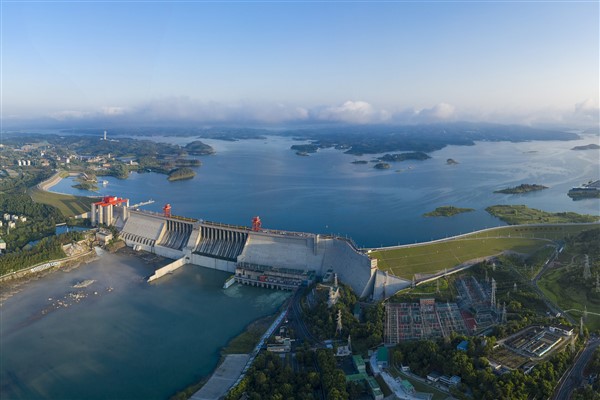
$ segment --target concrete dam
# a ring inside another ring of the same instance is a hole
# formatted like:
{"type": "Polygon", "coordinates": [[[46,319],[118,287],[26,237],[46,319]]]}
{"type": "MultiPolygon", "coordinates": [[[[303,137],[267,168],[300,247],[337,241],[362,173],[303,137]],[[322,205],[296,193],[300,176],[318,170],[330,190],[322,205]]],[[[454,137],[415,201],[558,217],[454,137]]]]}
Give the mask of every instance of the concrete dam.
{"type": "Polygon", "coordinates": [[[409,281],[388,274],[377,269],[377,261],[355,247],[352,242],[344,238],[307,233],[283,231],[228,225],[145,211],[129,207],[127,201],[112,202],[106,198],[92,207],[92,221],[112,222],[120,231],[120,236],[128,246],[136,250],[144,250],[176,261],[158,271],[151,279],[155,279],[187,263],[233,273],[237,282],[259,286],[292,289],[305,283],[312,276],[322,276],[329,271],[336,273],[341,281],[349,285],[358,296],[364,298],[382,299],[410,285],[409,281]],[[99,216],[98,211],[105,207],[111,207],[99,216]],[[112,221],[106,221],[107,215],[113,217],[112,221]]]}

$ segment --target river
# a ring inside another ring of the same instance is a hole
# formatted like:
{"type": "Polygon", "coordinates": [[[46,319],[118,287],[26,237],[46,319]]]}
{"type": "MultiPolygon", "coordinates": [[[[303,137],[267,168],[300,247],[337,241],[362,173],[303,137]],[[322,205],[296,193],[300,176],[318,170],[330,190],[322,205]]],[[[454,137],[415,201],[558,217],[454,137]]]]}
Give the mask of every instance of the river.
{"type": "Polygon", "coordinates": [[[152,284],[147,284],[144,278],[153,273],[153,266],[135,256],[105,253],[97,260],[66,273],[56,272],[29,284],[19,293],[6,300],[0,309],[0,346],[2,350],[0,369],[0,399],[164,399],[211,372],[218,362],[220,349],[252,321],[275,312],[290,293],[236,285],[226,290],[221,287],[229,274],[192,265],[186,265],[174,273],[152,284]],[[95,280],[89,287],[77,289],[72,286],[84,280],[95,280]]]}

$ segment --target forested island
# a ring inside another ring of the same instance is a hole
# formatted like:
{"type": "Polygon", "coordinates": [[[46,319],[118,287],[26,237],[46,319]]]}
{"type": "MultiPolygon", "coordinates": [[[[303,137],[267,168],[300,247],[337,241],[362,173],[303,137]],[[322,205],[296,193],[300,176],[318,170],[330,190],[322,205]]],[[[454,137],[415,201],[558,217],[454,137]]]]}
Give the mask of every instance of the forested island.
{"type": "Polygon", "coordinates": [[[350,163],[354,164],[368,164],[368,161],[364,160],[355,160],[350,163]]]}
{"type": "Polygon", "coordinates": [[[543,185],[535,184],[522,184],[515,187],[511,187],[499,190],[494,191],[494,193],[509,194],[519,194],[542,190],[549,188],[543,185]]]}
{"type": "Polygon", "coordinates": [[[496,205],[485,208],[487,212],[510,225],[531,224],[549,224],[572,223],[587,223],[599,221],[600,217],[586,214],[579,214],[572,212],[561,212],[553,213],[531,208],[524,205],[496,205]]]}
{"type": "Polygon", "coordinates": [[[300,145],[293,145],[292,144],[291,149],[296,151],[296,154],[301,155],[311,153],[316,153],[319,147],[320,146],[318,146],[314,144],[302,144],[300,145]]]}
{"type": "Polygon", "coordinates": [[[447,159],[446,163],[449,165],[454,165],[459,164],[458,162],[451,158],[447,159]]]}
{"type": "Polygon", "coordinates": [[[72,185],[72,187],[83,190],[92,191],[97,191],[99,190],[96,182],[84,181],[82,181],[74,185],[72,185]]]}
{"type": "Polygon", "coordinates": [[[578,146],[573,147],[571,150],[585,150],[596,149],[600,149],[600,145],[594,143],[586,145],[578,146]]]}
{"type": "Polygon", "coordinates": [[[375,169],[379,169],[381,170],[388,169],[390,168],[390,164],[383,162],[378,162],[380,163],[376,163],[374,166],[375,169]]]}
{"type": "Polygon", "coordinates": [[[210,155],[215,154],[215,150],[211,146],[204,143],[201,141],[197,140],[187,144],[184,148],[190,155],[210,155]]]}
{"type": "Polygon", "coordinates": [[[196,174],[196,172],[190,168],[184,167],[182,168],[178,168],[171,171],[168,175],[168,180],[170,181],[174,181],[188,179],[192,179],[196,174]]]}
{"type": "Polygon", "coordinates": [[[438,207],[433,211],[423,214],[426,217],[448,217],[463,213],[475,211],[471,208],[463,208],[451,206],[442,206],[438,207]]]}
{"type": "Polygon", "coordinates": [[[386,154],[383,156],[378,158],[379,161],[388,162],[399,162],[407,160],[424,160],[432,158],[424,152],[407,152],[409,153],[386,154]]]}
{"type": "Polygon", "coordinates": [[[325,148],[347,149],[344,153],[354,155],[373,154],[398,151],[429,152],[441,149],[449,145],[474,145],[476,141],[500,141],[521,142],[531,140],[574,140],[580,137],[573,133],[547,129],[541,129],[515,125],[507,125],[480,123],[456,122],[452,123],[403,126],[374,125],[367,128],[352,126],[295,129],[271,133],[286,136],[301,137],[312,142],[308,145],[294,145],[291,149],[310,152],[308,147],[302,149],[294,146],[309,146],[314,151],[325,148]]]}

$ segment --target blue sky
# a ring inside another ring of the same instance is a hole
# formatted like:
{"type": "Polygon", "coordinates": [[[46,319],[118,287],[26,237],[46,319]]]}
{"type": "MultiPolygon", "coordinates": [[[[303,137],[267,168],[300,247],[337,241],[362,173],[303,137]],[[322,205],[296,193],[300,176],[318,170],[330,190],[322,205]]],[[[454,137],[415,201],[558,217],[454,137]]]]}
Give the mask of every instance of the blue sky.
{"type": "Polygon", "coordinates": [[[334,121],[364,123],[405,123],[463,119],[499,122],[585,124],[597,122],[599,90],[599,2],[169,2],[13,2],[3,0],[2,5],[2,121],[46,117],[68,121],[101,119],[153,121],[163,119],[200,122],[237,122],[281,123],[297,121],[334,121]]]}

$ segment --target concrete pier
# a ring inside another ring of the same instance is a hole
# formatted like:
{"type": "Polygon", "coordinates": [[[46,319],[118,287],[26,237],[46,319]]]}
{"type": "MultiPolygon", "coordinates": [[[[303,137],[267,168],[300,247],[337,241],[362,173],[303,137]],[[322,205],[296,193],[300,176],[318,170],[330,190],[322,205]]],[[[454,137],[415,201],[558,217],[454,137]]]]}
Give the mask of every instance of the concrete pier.
{"type": "Polygon", "coordinates": [[[164,276],[167,274],[172,272],[176,270],[187,263],[188,263],[187,257],[183,257],[155,271],[153,275],[148,278],[147,282],[151,282],[164,276]]]}

